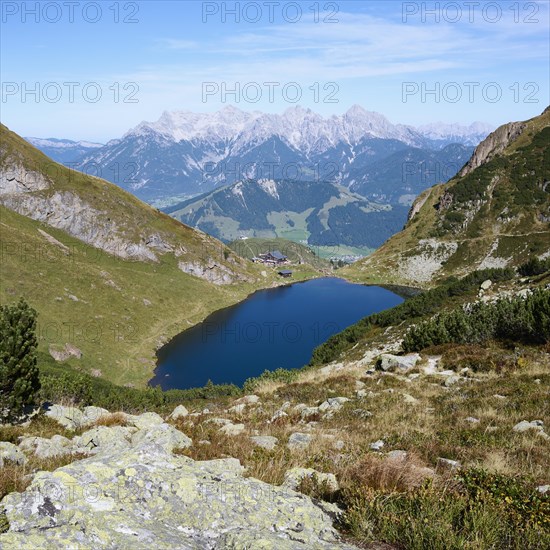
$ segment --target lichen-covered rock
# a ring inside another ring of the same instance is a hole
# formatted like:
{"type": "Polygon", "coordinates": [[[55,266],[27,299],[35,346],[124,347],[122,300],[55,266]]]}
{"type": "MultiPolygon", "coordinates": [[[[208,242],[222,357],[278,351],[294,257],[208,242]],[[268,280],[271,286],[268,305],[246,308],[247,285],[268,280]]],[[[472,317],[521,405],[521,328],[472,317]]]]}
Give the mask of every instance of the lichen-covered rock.
{"type": "Polygon", "coordinates": [[[152,446],[159,446],[168,452],[178,448],[186,448],[192,446],[192,440],[184,434],[169,424],[164,423],[159,425],[155,425],[148,429],[137,431],[132,437],[131,442],[133,446],[142,449],[152,446]]]}
{"type": "Polygon", "coordinates": [[[69,430],[75,430],[82,426],[85,422],[83,413],[76,407],[72,406],[70,407],[54,404],[45,412],[46,416],[58,422],[60,425],[69,430]]]}
{"type": "Polygon", "coordinates": [[[109,427],[103,426],[97,426],[72,439],[74,451],[80,453],[88,453],[95,454],[107,451],[121,451],[130,448],[133,433],[136,432],[136,428],[116,426],[109,427]]]}
{"type": "Polygon", "coordinates": [[[189,415],[189,411],[186,407],[182,405],[178,405],[174,410],[169,416],[169,419],[174,420],[185,417],[189,415]]]}
{"type": "Polygon", "coordinates": [[[155,425],[159,425],[164,423],[164,419],[156,413],[152,412],[148,412],[140,415],[127,415],[128,423],[140,429],[146,429],[151,427],[155,425]]]}
{"type": "Polygon", "coordinates": [[[165,445],[151,444],[160,433],[172,434],[173,426],[163,425],[144,430],[145,436],[137,432],[131,448],[109,449],[51,472],[38,472],[25,492],[8,494],[0,504],[9,522],[9,531],[0,535],[0,548],[73,549],[105,548],[206,549],[320,549],[352,549],[339,541],[330,516],[307,497],[285,487],[271,486],[256,479],[243,477],[243,469],[238,460],[231,459],[196,462],[186,457],[172,455],[165,445]]]}
{"type": "Polygon", "coordinates": [[[319,405],[319,411],[325,412],[328,411],[336,411],[342,408],[343,404],[351,400],[345,397],[335,397],[333,398],[329,398],[325,401],[319,405]]]}
{"type": "Polygon", "coordinates": [[[103,408],[94,406],[88,406],[83,409],[83,420],[85,425],[93,424],[99,420],[103,417],[111,415],[109,411],[103,408]]]}
{"type": "Polygon", "coordinates": [[[9,461],[18,464],[25,464],[27,459],[21,450],[15,445],[11,443],[7,442],[0,442],[0,467],[4,467],[4,461],[9,461]]]}
{"type": "Polygon", "coordinates": [[[421,358],[417,353],[400,356],[385,353],[380,355],[376,365],[384,371],[395,371],[406,372],[414,368],[421,358]]]}
{"type": "Polygon", "coordinates": [[[19,447],[22,451],[33,453],[39,458],[50,458],[58,456],[61,456],[72,453],[72,441],[65,437],[59,435],[55,435],[50,439],[39,437],[26,437],[20,440],[19,447]]]}

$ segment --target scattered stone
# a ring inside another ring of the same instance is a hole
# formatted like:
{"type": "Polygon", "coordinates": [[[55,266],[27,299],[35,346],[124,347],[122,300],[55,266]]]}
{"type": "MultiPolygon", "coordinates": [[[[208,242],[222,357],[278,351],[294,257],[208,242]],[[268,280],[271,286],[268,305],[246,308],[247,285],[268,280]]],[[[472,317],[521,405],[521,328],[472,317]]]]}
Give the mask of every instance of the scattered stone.
{"type": "Polygon", "coordinates": [[[27,459],[23,452],[15,445],[11,443],[7,442],[0,442],[0,467],[3,467],[5,461],[9,461],[16,464],[22,465],[26,463],[27,459]]]}
{"type": "Polygon", "coordinates": [[[355,382],[355,386],[357,390],[359,390],[365,387],[365,383],[359,380],[356,380],[355,382]]]}
{"type": "Polygon", "coordinates": [[[243,424],[234,424],[230,423],[221,427],[219,431],[225,435],[230,436],[236,436],[242,433],[245,429],[245,425],[243,424]]]}
{"type": "Polygon", "coordinates": [[[454,385],[460,381],[461,379],[459,376],[455,375],[454,375],[446,378],[444,382],[445,387],[450,387],[454,385]]]}
{"type": "Polygon", "coordinates": [[[228,411],[229,412],[236,414],[241,414],[244,410],[246,407],[246,403],[239,403],[229,408],[228,411]]]}
{"type": "Polygon", "coordinates": [[[465,421],[470,423],[472,424],[476,424],[480,423],[480,420],[474,417],[468,417],[464,419],[466,420],[465,421]]]}
{"type": "Polygon", "coordinates": [[[98,421],[101,417],[108,416],[111,414],[109,411],[103,408],[99,407],[92,406],[88,406],[83,409],[82,425],[92,424],[98,421]]]}
{"type": "Polygon", "coordinates": [[[116,426],[109,427],[105,426],[97,426],[72,439],[72,448],[74,452],[81,453],[97,454],[107,450],[120,452],[129,449],[131,445],[132,434],[137,431],[136,428],[116,426]]]}
{"type": "Polygon", "coordinates": [[[405,403],[410,404],[416,404],[420,401],[419,400],[409,394],[404,393],[402,395],[404,399],[405,403]]]}
{"type": "Polygon", "coordinates": [[[198,444],[203,445],[211,445],[211,442],[207,440],[200,440],[198,443],[198,444]]]}
{"type": "Polygon", "coordinates": [[[292,434],[289,438],[287,446],[290,450],[302,450],[307,448],[311,442],[313,438],[310,434],[302,433],[297,432],[292,434]]]}
{"type": "Polygon", "coordinates": [[[493,398],[500,399],[504,400],[508,397],[499,394],[495,394],[494,393],[493,398]]]}
{"type": "Polygon", "coordinates": [[[68,298],[76,302],[80,301],[79,300],[75,295],[69,294],[68,293],[68,298]]]}
{"type": "Polygon", "coordinates": [[[441,356],[429,356],[427,359],[427,364],[421,367],[422,372],[426,375],[435,374],[438,372],[438,366],[441,359],[441,356]]]}
{"type": "Polygon", "coordinates": [[[539,493],[544,494],[545,494],[550,491],[550,485],[546,484],[548,485],[542,485],[537,487],[536,489],[539,493]]]}
{"type": "Polygon", "coordinates": [[[75,430],[84,424],[84,415],[77,407],[67,407],[54,404],[46,411],[45,415],[50,418],[51,418],[68,430],[75,430]]]}
{"type": "Polygon", "coordinates": [[[355,415],[361,418],[366,419],[374,415],[373,414],[373,413],[367,410],[363,409],[355,409],[351,412],[355,415]]]}
{"type": "Polygon", "coordinates": [[[391,460],[399,460],[403,461],[407,458],[408,454],[406,451],[402,450],[394,450],[387,453],[387,458],[391,460]]]}
{"type": "Polygon", "coordinates": [[[340,410],[346,402],[350,401],[350,399],[345,397],[332,397],[334,398],[329,398],[320,405],[319,404],[318,410],[322,412],[332,411],[333,412],[340,410]]]}
{"type": "Polygon", "coordinates": [[[256,445],[269,451],[274,449],[278,443],[278,438],[271,436],[254,436],[250,438],[256,445]]]}
{"type": "Polygon", "coordinates": [[[461,467],[461,463],[458,461],[453,460],[440,457],[437,460],[437,466],[443,469],[448,469],[453,470],[458,469],[461,467]]]}
{"type": "Polygon", "coordinates": [[[218,425],[223,426],[231,424],[231,421],[224,418],[214,417],[206,420],[207,423],[212,423],[218,425]]]}
{"type": "Polygon", "coordinates": [[[311,468],[303,468],[297,467],[289,470],[285,473],[284,480],[282,486],[293,490],[297,490],[303,479],[307,478],[316,479],[320,485],[324,485],[331,492],[339,491],[339,485],[334,474],[330,473],[323,473],[311,468]]]}
{"type": "Polygon", "coordinates": [[[129,423],[141,430],[150,428],[156,425],[164,424],[164,419],[156,413],[152,412],[147,412],[140,415],[127,415],[127,419],[129,423]]]}
{"type": "Polygon", "coordinates": [[[301,418],[305,420],[306,419],[316,415],[319,414],[319,408],[317,407],[309,407],[305,406],[300,412],[301,418]]]}
{"type": "Polygon", "coordinates": [[[143,298],[143,305],[147,307],[151,306],[152,305],[151,301],[145,298],[143,298]]]}
{"type": "Polygon", "coordinates": [[[414,368],[421,358],[419,354],[415,353],[402,356],[399,356],[391,354],[383,354],[379,356],[377,363],[377,367],[384,371],[397,371],[406,372],[414,368]]]}
{"type": "Polygon", "coordinates": [[[169,416],[168,418],[172,420],[177,420],[177,419],[185,417],[189,415],[189,411],[186,407],[182,405],[178,405],[174,410],[169,416]]]}
{"type": "Polygon", "coordinates": [[[513,431],[518,432],[524,432],[528,430],[533,429],[537,431],[543,431],[543,422],[540,420],[534,420],[530,422],[525,420],[520,422],[513,427],[513,431]]]}
{"type": "Polygon", "coordinates": [[[147,451],[154,452],[154,448],[160,447],[169,453],[175,449],[189,448],[192,444],[192,440],[187,436],[168,423],[154,425],[145,429],[138,431],[132,435],[131,440],[132,446],[137,448],[143,451],[147,448],[147,451]]]}
{"type": "Polygon", "coordinates": [[[242,404],[240,403],[249,404],[256,404],[260,402],[260,400],[259,396],[255,395],[251,394],[253,395],[247,395],[235,401],[235,404],[242,404]]]}
{"type": "Polygon", "coordinates": [[[62,456],[73,452],[72,448],[73,444],[72,441],[65,437],[56,434],[50,439],[39,437],[25,437],[20,440],[19,447],[23,452],[31,452],[39,458],[50,458],[58,456],[62,456]]]}
{"type": "Polygon", "coordinates": [[[338,450],[342,450],[344,448],[345,444],[343,440],[338,440],[334,441],[333,445],[332,445],[334,449],[338,450]]]}
{"type": "Polygon", "coordinates": [[[492,287],[492,281],[488,279],[488,280],[483,281],[480,286],[480,290],[481,289],[485,291],[492,287]]]}
{"type": "Polygon", "coordinates": [[[73,356],[77,359],[81,359],[82,353],[80,349],[70,343],[66,343],[61,349],[54,344],[50,344],[49,349],[50,354],[56,361],[61,362],[65,361],[73,356]]]}
{"type": "Polygon", "coordinates": [[[273,423],[283,418],[288,417],[288,414],[282,410],[281,409],[275,412],[275,413],[270,420],[270,423],[273,423]]]}
{"type": "Polygon", "coordinates": [[[369,445],[370,449],[374,451],[378,451],[382,449],[383,448],[385,444],[383,440],[377,440],[376,442],[372,443],[369,445]]]}
{"type": "Polygon", "coordinates": [[[368,394],[367,390],[361,389],[359,390],[357,390],[356,395],[357,399],[362,399],[366,398],[368,394]]]}

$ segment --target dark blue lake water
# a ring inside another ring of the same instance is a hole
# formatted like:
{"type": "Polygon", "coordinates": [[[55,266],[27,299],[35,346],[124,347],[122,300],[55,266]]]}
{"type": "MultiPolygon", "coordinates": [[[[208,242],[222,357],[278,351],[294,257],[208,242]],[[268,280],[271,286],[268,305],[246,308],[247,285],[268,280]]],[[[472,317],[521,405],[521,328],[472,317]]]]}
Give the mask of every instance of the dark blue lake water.
{"type": "Polygon", "coordinates": [[[309,362],[313,349],[325,341],[331,336],[368,315],[394,306],[402,302],[403,298],[392,292],[381,287],[352,284],[337,278],[322,278],[278,288],[258,291],[241,303],[213,313],[203,322],[181,333],[158,351],[158,360],[154,378],[150,382],[151,386],[160,384],[163,389],[183,389],[202,386],[210,380],[215,383],[232,383],[240,385],[248,378],[259,375],[265,370],[300,368],[309,362]]]}

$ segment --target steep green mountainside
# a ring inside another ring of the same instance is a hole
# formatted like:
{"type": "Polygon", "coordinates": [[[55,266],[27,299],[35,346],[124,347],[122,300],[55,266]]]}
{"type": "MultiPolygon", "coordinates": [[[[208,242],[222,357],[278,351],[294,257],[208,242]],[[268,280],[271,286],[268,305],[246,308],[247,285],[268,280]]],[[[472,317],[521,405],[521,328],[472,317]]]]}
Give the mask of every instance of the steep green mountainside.
{"type": "Polygon", "coordinates": [[[239,301],[255,289],[272,284],[276,276],[270,271],[263,277],[259,268],[242,259],[220,242],[183,224],[147,205],[111,183],[70,170],[52,161],[3,125],[0,139],[0,236],[1,250],[0,303],[10,303],[24,296],[39,313],[39,339],[41,352],[52,352],[66,364],[87,373],[105,378],[119,384],[143,385],[153,374],[155,349],[170,337],[200,320],[213,311],[239,301]]]}
{"type": "Polygon", "coordinates": [[[277,250],[284,254],[292,264],[306,264],[320,271],[326,271],[331,269],[330,262],[319,257],[313,248],[294,242],[287,240],[278,238],[272,239],[250,238],[243,240],[239,239],[229,243],[228,247],[243,258],[251,259],[267,252],[277,250]]]}
{"type": "Polygon", "coordinates": [[[319,246],[341,246],[374,249],[402,227],[406,219],[407,207],[385,205],[374,203],[342,186],[333,183],[320,181],[261,180],[244,180],[176,205],[165,210],[177,219],[225,241],[231,241],[241,236],[268,238],[278,237],[319,246]]]}
{"type": "Polygon", "coordinates": [[[478,146],[471,159],[455,178],[444,184],[434,186],[421,194],[413,204],[406,227],[386,243],[370,257],[353,265],[347,272],[350,279],[424,286],[447,277],[465,274],[476,269],[517,266],[533,255],[544,257],[550,255],[550,109],[546,109],[543,114],[528,121],[512,123],[500,127],[478,146]]]}

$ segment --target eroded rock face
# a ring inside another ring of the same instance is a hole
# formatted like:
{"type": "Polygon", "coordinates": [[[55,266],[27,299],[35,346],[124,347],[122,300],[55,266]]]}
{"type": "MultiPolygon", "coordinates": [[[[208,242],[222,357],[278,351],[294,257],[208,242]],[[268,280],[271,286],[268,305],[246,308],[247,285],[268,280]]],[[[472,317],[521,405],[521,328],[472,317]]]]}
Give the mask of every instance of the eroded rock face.
{"type": "Polygon", "coordinates": [[[520,136],[526,126],[526,122],[512,122],[499,127],[477,146],[471,158],[466,165],[459,173],[461,177],[465,176],[481,165],[489,161],[495,156],[504,150],[509,144],[520,136]]]}
{"type": "Polygon", "coordinates": [[[231,549],[257,548],[268,549],[350,549],[354,547],[340,543],[330,517],[307,497],[288,488],[272,486],[255,479],[243,477],[243,469],[238,460],[228,459],[199,462],[172,453],[172,449],[191,443],[186,436],[167,424],[156,424],[134,434],[129,442],[125,436],[123,445],[100,445],[97,454],[50,472],[39,472],[25,492],[8,494],[0,504],[9,522],[9,530],[0,536],[0,548],[82,548],[231,549]]]}

